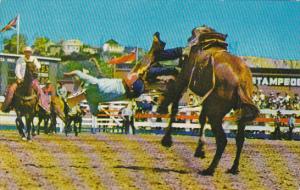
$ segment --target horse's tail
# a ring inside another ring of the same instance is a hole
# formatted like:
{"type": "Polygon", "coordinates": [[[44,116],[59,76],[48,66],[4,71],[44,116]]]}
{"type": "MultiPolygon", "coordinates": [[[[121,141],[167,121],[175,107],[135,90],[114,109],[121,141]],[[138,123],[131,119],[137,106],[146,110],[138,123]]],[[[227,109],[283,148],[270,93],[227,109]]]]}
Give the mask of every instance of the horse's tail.
{"type": "Polygon", "coordinates": [[[253,102],[251,98],[251,93],[253,93],[249,91],[249,89],[242,88],[240,85],[237,90],[238,98],[239,100],[238,107],[240,110],[237,121],[240,122],[244,122],[244,123],[253,121],[259,114],[260,112],[258,108],[253,102]]]}

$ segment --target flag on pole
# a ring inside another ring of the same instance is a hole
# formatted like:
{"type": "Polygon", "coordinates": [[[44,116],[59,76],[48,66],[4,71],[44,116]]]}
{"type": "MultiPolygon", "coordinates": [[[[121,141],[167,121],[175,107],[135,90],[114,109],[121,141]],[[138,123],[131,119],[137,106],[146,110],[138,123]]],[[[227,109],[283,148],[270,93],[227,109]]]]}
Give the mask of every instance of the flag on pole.
{"type": "Polygon", "coordinates": [[[18,16],[17,16],[9,22],[6,26],[2,28],[0,32],[4,32],[12,29],[16,29],[17,24],[18,20],[18,16]]]}
{"type": "Polygon", "coordinates": [[[135,50],[129,54],[119,57],[111,59],[111,60],[107,62],[110,64],[114,64],[127,63],[131,63],[135,61],[136,59],[136,50],[135,50]]]}

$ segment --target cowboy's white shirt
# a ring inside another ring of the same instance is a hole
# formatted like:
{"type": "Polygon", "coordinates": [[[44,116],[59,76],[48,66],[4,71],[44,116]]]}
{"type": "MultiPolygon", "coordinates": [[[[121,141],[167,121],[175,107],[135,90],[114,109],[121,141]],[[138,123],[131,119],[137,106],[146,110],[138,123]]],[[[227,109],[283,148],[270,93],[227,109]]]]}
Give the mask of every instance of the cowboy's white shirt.
{"type": "Polygon", "coordinates": [[[30,58],[28,59],[25,58],[25,56],[20,57],[17,61],[16,64],[15,72],[17,79],[19,79],[23,80],[25,75],[26,67],[26,61],[31,62],[33,62],[38,70],[39,70],[41,66],[37,59],[37,58],[33,57],[35,56],[30,56],[30,58]]]}

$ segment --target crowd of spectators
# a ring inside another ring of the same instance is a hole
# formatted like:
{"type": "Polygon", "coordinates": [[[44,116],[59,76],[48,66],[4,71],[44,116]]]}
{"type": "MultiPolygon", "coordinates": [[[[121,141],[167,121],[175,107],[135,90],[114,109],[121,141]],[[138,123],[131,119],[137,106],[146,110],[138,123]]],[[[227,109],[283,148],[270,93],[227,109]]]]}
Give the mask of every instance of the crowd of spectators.
{"type": "Polygon", "coordinates": [[[259,91],[255,91],[253,97],[253,102],[261,109],[269,109],[278,110],[276,109],[285,110],[300,110],[300,98],[298,94],[296,93],[292,95],[288,94],[288,93],[272,92],[268,94],[269,95],[264,94],[262,90],[257,90],[259,91]]]}

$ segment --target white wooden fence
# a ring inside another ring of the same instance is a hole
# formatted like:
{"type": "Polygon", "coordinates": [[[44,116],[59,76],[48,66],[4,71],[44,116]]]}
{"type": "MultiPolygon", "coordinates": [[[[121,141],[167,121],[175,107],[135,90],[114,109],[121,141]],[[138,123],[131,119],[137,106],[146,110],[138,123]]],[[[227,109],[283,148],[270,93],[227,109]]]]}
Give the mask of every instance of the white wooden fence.
{"type": "MultiPolygon", "coordinates": [[[[83,121],[82,126],[86,128],[110,128],[112,129],[118,126],[121,127],[122,125],[122,118],[116,114],[111,114],[110,112],[106,112],[108,117],[96,117],[91,115],[87,115],[83,117],[83,121]]],[[[135,120],[135,127],[138,128],[150,129],[157,128],[163,128],[167,127],[168,119],[162,118],[162,122],[157,122],[155,117],[151,118],[148,118],[143,121],[139,120],[135,120]]],[[[274,131],[274,123],[264,123],[264,125],[250,125],[246,126],[246,130],[251,131],[265,131],[267,134],[274,131]]],[[[117,102],[112,102],[100,105],[98,109],[105,110],[115,110],[116,113],[122,108],[129,103],[126,101],[121,101],[117,102]]],[[[0,112],[0,126],[7,125],[15,125],[16,116],[14,111],[7,114],[0,112]]],[[[183,122],[177,123],[173,123],[173,127],[177,128],[181,128],[187,130],[200,128],[197,120],[186,120],[183,122]]],[[[223,125],[224,131],[228,132],[231,130],[236,130],[237,128],[235,122],[225,121],[223,125]]],[[[185,107],[181,107],[179,112],[183,112],[187,115],[189,115],[193,112],[198,112],[202,109],[199,107],[193,108],[185,107]]],[[[264,110],[260,110],[262,114],[265,114],[268,118],[271,114],[275,115],[277,112],[277,110],[271,110],[268,109],[264,110]]],[[[300,115],[300,111],[290,110],[281,110],[282,115],[296,113],[294,114],[300,115]]],[[[64,129],[64,123],[58,118],[57,126],[62,133],[64,129]]],[[[295,127],[294,132],[300,132],[300,127],[295,127]]],[[[281,131],[286,131],[289,129],[286,127],[282,127],[281,131]]],[[[205,128],[210,130],[210,125],[206,123],[205,128]]],[[[296,126],[300,126],[300,123],[296,123],[296,126]]],[[[35,119],[34,123],[37,124],[37,119],[35,119]]]]}

